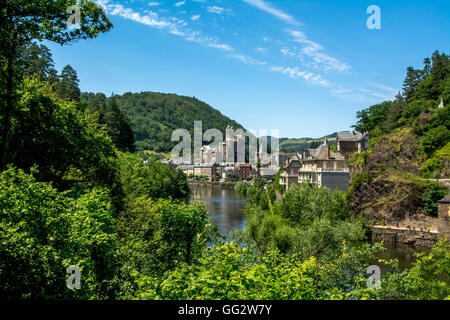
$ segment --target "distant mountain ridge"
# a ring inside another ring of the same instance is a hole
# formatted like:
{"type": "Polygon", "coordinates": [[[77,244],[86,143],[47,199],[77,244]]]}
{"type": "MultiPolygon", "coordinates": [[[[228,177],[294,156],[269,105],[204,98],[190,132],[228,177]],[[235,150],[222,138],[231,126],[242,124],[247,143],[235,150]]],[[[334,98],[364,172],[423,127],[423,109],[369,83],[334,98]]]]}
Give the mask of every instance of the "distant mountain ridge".
{"type": "MultiPolygon", "coordinates": [[[[329,138],[328,139],[331,145],[336,145],[336,137],[337,133],[336,132],[329,135],[319,138],[312,138],[308,137],[304,138],[279,138],[280,150],[282,152],[288,153],[297,152],[302,152],[306,148],[315,148],[319,145],[322,144],[325,138],[329,138]]],[[[272,137],[269,136],[260,138],[262,139],[267,138],[270,145],[270,138],[272,137]]]]}

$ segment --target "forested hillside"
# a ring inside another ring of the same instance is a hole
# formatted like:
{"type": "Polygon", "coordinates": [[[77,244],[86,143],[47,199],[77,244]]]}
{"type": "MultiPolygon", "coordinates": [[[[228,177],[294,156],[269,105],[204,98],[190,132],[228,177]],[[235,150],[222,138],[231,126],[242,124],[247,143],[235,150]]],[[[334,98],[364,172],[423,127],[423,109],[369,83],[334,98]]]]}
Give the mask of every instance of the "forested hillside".
{"type": "MultiPolygon", "coordinates": [[[[193,138],[194,121],[202,121],[204,131],[213,128],[219,129],[224,133],[227,126],[231,126],[235,128],[243,128],[241,125],[225,116],[218,111],[207,104],[195,98],[180,96],[173,94],[167,94],[151,92],[142,92],[140,93],[126,93],[122,95],[115,95],[107,100],[114,100],[131,121],[133,130],[136,138],[136,146],[138,150],[150,150],[158,152],[170,152],[177,143],[171,142],[171,136],[174,130],[179,129],[186,129],[190,131],[193,138]]],[[[98,99],[104,99],[103,95],[99,96],[92,93],[83,93],[81,99],[92,102],[98,99]]]]}
{"type": "Polygon", "coordinates": [[[436,178],[450,178],[450,59],[448,55],[435,51],[431,58],[426,58],[422,69],[408,68],[402,91],[394,100],[375,105],[358,113],[358,122],[354,127],[361,132],[369,131],[371,149],[361,154],[355,154],[350,157],[351,164],[362,169],[362,173],[354,177],[350,205],[353,212],[378,221],[385,220],[392,223],[402,221],[407,217],[422,219],[428,215],[437,216],[437,202],[448,193],[445,187],[431,181],[436,178]]]}

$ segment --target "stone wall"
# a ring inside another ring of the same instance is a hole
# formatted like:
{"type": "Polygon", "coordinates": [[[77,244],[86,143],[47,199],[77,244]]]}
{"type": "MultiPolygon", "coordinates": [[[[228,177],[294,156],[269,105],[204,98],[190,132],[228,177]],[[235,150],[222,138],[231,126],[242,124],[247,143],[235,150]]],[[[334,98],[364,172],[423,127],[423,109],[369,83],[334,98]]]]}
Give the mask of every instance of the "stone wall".
{"type": "Polygon", "coordinates": [[[346,192],[349,188],[349,173],[347,172],[322,172],[321,177],[321,186],[330,188],[331,190],[335,190],[337,189],[341,191],[346,192]]]}
{"type": "Polygon", "coordinates": [[[443,237],[449,239],[450,241],[450,195],[448,195],[448,196],[440,201],[439,200],[438,209],[438,223],[439,237],[443,237]]]}
{"type": "Polygon", "coordinates": [[[406,244],[413,244],[421,246],[429,246],[434,244],[438,240],[439,236],[438,231],[419,230],[415,229],[397,228],[378,226],[374,226],[372,229],[372,240],[376,241],[380,241],[384,240],[385,242],[397,244],[397,243],[406,244]]]}
{"type": "Polygon", "coordinates": [[[357,142],[345,141],[339,141],[339,147],[338,151],[345,156],[358,151],[358,144],[357,142]]]}

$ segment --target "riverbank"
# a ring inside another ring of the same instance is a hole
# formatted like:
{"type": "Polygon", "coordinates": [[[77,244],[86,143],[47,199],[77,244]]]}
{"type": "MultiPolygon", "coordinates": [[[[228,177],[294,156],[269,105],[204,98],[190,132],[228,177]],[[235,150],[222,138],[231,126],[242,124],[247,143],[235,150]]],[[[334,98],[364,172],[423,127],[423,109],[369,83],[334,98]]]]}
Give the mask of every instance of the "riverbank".
{"type": "Polygon", "coordinates": [[[438,241],[438,231],[429,229],[429,230],[423,228],[419,229],[413,228],[412,227],[408,228],[385,226],[372,226],[372,241],[378,242],[379,241],[383,241],[394,245],[401,244],[424,246],[431,246],[438,241]]]}
{"type": "Polygon", "coordinates": [[[191,185],[204,185],[219,186],[224,189],[233,190],[237,182],[221,182],[213,181],[215,182],[207,181],[202,181],[188,180],[188,184],[191,185]]]}

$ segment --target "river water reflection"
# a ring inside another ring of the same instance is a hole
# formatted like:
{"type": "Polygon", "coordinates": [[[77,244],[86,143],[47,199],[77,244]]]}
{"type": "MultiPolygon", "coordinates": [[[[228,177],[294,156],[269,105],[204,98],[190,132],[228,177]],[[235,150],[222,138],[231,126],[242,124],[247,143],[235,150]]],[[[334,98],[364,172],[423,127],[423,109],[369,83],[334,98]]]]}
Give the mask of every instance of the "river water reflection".
{"type": "Polygon", "coordinates": [[[233,190],[223,188],[219,185],[190,184],[191,194],[190,201],[200,201],[204,203],[206,208],[210,214],[212,222],[218,227],[218,230],[221,235],[226,236],[232,229],[245,229],[246,217],[243,211],[246,204],[246,200],[239,197],[239,195],[233,190]]]}
{"type": "MultiPolygon", "coordinates": [[[[243,210],[246,204],[246,200],[239,197],[239,195],[233,190],[223,188],[219,185],[190,184],[192,195],[189,201],[200,201],[204,203],[206,208],[210,214],[212,222],[218,227],[218,231],[225,237],[232,229],[244,229],[246,224],[246,216],[243,210]]],[[[395,245],[386,244],[387,251],[377,254],[377,257],[385,260],[394,259],[398,259],[400,269],[409,268],[415,259],[414,254],[421,251],[429,251],[429,248],[418,247],[407,245],[395,245]]],[[[386,266],[380,265],[383,273],[389,269],[386,266]]]]}

